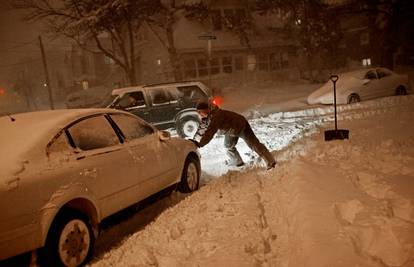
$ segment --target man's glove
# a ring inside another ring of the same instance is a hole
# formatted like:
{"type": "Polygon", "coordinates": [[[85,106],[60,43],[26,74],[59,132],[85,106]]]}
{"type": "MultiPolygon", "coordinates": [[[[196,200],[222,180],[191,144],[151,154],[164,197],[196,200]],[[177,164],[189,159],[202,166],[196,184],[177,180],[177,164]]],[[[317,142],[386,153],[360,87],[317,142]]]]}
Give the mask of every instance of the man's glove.
{"type": "Polygon", "coordinates": [[[193,139],[189,139],[189,141],[193,142],[196,147],[200,148],[199,142],[193,139]]]}

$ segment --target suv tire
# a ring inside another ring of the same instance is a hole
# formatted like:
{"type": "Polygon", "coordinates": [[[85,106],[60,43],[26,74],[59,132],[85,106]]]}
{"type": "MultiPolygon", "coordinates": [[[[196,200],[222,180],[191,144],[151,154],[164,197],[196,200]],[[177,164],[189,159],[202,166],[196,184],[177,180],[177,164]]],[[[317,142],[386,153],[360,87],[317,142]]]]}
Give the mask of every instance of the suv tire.
{"type": "Polygon", "coordinates": [[[177,120],[176,125],[177,134],[181,137],[184,138],[193,138],[197,131],[200,124],[200,120],[194,116],[184,116],[177,120]]]}

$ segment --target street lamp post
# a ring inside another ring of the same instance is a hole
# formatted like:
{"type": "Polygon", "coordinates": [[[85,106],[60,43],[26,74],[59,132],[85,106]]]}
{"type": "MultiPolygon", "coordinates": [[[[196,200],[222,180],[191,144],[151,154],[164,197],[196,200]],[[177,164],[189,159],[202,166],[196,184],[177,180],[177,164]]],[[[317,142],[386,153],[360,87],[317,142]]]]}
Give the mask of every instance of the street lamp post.
{"type": "Polygon", "coordinates": [[[218,38],[211,32],[205,32],[201,34],[197,37],[201,40],[207,40],[207,46],[208,64],[208,72],[209,88],[212,89],[211,84],[211,58],[212,44],[211,40],[215,40],[218,38]]]}

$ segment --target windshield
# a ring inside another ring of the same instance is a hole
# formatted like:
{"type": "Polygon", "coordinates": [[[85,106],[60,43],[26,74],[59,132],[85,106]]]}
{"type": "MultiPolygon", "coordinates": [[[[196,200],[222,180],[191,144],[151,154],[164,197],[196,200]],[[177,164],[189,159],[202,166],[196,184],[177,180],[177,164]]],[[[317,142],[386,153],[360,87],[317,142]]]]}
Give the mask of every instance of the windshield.
{"type": "Polygon", "coordinates": [[[119,103],[119,95],[108,95],[102,102],[102,107],[104,107],[113,108],[117,103],[118,101],[119,103]]]}

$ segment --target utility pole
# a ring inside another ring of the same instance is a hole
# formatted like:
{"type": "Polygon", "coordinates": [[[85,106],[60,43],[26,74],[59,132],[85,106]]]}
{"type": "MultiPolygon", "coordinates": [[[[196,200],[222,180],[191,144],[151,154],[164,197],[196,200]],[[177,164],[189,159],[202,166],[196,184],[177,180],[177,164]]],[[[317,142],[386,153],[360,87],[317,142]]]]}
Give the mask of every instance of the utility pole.
{"type": "Polygon", "coordinates": [[[46,80],[46,84],[48,91],[50,106],[50,107],[53,111],[54,107],[54,104],[52,94],[52,90],[50,84],[48,68],[45,54],[41,36],[39,36],[39,40],[41,52],[44,69],[46,80]]]}

